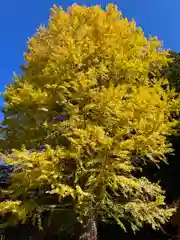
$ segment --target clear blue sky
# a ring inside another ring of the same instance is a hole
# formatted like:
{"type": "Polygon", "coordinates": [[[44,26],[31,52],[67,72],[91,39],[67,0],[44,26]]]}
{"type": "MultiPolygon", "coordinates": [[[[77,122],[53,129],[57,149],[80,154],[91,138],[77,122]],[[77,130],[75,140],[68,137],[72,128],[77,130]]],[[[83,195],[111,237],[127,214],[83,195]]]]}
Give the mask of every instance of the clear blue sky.
{"type": "MultiPolygon", "coordinates": [[[[0,32],[1,30],[0,39],[0,91],[3,91],[5,84],[11,82],[13,71],[19,72],[19,65],[23,63],[23,52],[25,51],[27,39],[32,36],[39,25],[47,23],[49,15],[49,10],[54,3],[61,6],[66,7],[75,2],[66,0],[63,1],[53,0],[0,0],[0,32]]],[[[100,4],[104,7],[109,2],[116,3],[122,11],[124,16],[128,17],[129,19],[134,18],[139,26],[141,26],[148,37],[149,34],[158,36],[163,41],[166,48],[170,48],[176,51],[180,51],[180,0],[121,0],[117,1],[95,0],[77,0],[75,3],[89,5],[100,4]]],[[[1,97],[0,99],[0,105],[3,104],[1,97]]]]}

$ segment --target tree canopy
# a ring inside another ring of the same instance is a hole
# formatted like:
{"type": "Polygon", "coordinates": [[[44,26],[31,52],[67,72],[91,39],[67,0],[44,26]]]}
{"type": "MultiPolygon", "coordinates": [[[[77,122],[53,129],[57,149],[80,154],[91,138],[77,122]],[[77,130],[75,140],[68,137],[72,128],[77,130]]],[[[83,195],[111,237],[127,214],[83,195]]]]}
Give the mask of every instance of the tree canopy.
{"type": "MultiPolygon", "coordinates": [[[[171,111],[177,111],[178,100],[170,89],[162,87],[168,82],[164,79],[159,78],[161,71],[170,61],[168,52],[162,49],[162,44],[155,36],[148,39],[144,36],[142,29],[137,27],[135,22],[122,17],[116,6],[108,5],[105,11],[98,6],[88,7],[74,5],[66,11],[55,5],[52,9],[48,25],[40,27],[35,35],[28,42],[28,49],[25,55],[25,62],[22,76],[14,76],[14,82],[8,86],[4,94],[5,106],[5,118],[3,123],[6,127],[2,129],[4,136],[1,140],[2,156],[6,162],[17,166],[12,175],[12,183],[8,189],[9,199],[0,203],[0,210],[3,215],[11,213],[9,221],[13,222],[20,221],[24,222],[30,219],[38,221],[40,228],[45,224],[40,222],[44,212],[58,212],[60,219],[63,214],[63,209],[71,209],[73,214],[72,223],[78,221],[82,223],[89,229],[89,219],[93,218],[93,224],[98,219],[105,221],[116,221],[124,230],[128,222],[135,231],[147,223],[156,229],[169,220],[174,210],[166,206],[164,192],[158,184],[150,181],[140,173],[143,165],[149,162],[158,163],[166,160],[166,154],[173,150],[167,139],[176,123],[171,116],[171,111]]],[[[83,239],[88,239],[86,235],[82,235],[83,239]]]]}

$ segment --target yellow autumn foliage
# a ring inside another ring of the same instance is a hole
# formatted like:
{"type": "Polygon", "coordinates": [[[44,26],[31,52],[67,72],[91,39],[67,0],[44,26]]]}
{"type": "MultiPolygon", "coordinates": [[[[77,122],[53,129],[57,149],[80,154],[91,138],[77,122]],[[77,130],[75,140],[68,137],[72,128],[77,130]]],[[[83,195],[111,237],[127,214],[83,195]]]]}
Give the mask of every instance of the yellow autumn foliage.
{"type": "MultiPolygon", "coordinates": [[[[76,213],[79,221],[83,222],[85,217],[91,214],[97,214],[99,218],[109,220],[113,219],[124,228],[124,222],[129,221],[134,229],[142,227],[144,223],[151,224],[154,229],[158,228],[167,221],[175,210],[165,207],[164,193],[159,185],[151,182],[143,176],[134,177],[140,166],[150,161],[156,164],[165,159],[166,153],[170,152],[171,148],[166,139],[176,122],[170,120],[170,113],[177,105],[177,100],[171,92],[161,86],[166,83],[166,79],[160,79],[160,70],[169,62],[167,51],[163,50],[161,42],[154,37],[147,39],[141,28],[137,27],[135,22],[122,17],[116,6],[108,5],[105,11],[98,6],[88,7],[74,5],[66,11],[56,5],[52,8],[50,18],[47,27],[41,26],[35,35],[28,42],[28,49],[25,55],[25,63],[23,67],[23,76],[14,76],[14,82],[8,86],[4,94],[5,104],[5,118],[4,125],[8,126],[4,129],[5,139],[1,146],[4,151],[14,149],[12,152],[3,156],[6,162],[15,165],[21,166],[21,170],[13,171],[9,196],[22,203],[17,205],[19,215],[19,219],[31,219],[41,208],[41,212],[64,206],[68,203],[76,213]],[[40,146],[46,146],[44,150],[40,152],[40,146]],[[49,197],[52,203],[49,205],[49,197]]],[[[14,212],[15,202],[0,202],[0,209],[3,215],[4,206],[8,205],[8,211],[14,212]]]]}

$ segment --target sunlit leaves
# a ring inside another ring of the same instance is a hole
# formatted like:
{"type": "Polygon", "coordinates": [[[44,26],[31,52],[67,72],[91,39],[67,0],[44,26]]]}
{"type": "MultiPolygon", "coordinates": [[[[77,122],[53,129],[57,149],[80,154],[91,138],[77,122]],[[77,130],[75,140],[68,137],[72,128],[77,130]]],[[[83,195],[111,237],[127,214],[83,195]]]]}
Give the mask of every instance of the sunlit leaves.
{"type": "Polygon", "coordinates": [[[169,90],[164,91],[162,87],[166,80],[159,78],[160,70],[169,63],[167,52],[162,49],[160,41],[155,38],[147,39],[144,35],[142,29],[136,27],[135,21],[130,21],[122,16],[115,6],[109,5],[105,11],[98,6],[88,7],[74,5],[66,11],[54,5],[47,28],[41,26],[36,35],[29,39],[22,78],[15,76],[14,82],[9,86],[4,94],[5,102],[6,148],[15,150],[10,154],[4,156],[7,162],[19,167],[13,172],[9,195],[14,201],[1,203],[2,208],[6,203],[9,211],[14,212],[14,209],[24,209],[26,216],[36,220],[37,213],[39,223],[41,213],[55,205],[54,210],[58,211],[59,204],[65,208],[67,203],[71,206],[79,221],[83,222],[84,217],[96,212],[103,219],[110,220],[114,219],[124,229],[124,221],[129,221],[134,229],[142,227],[144,223],[151,224],[153,228],[158,228],[169,219],[174,210],[165,208],[164,193],[158,184],[151,183],[144,177],[135,177],[136,173],[149,161],[157,164],[165,158],[166,153],[171,152],[171,147],[166,140],[176,122],[170,120],[170,112],[178,109],[179,102],[169,90]],[[39,146],[46,146],[42,151],[39,146]],[[17,200],[19,205],[14,205],[17,200]]]}

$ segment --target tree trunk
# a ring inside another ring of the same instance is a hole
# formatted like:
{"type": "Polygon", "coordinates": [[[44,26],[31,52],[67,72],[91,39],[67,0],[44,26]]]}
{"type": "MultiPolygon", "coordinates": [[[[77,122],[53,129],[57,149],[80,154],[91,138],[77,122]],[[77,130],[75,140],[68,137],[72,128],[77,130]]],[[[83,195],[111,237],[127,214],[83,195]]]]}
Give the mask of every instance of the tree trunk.
{"type": "Polygon", "coordinates": [[[79,239],[80,240],[97,240],[97,223],[95,215],[91,215],[86,221],[85,226],[83,226],[82,233],[79,239]]]}

